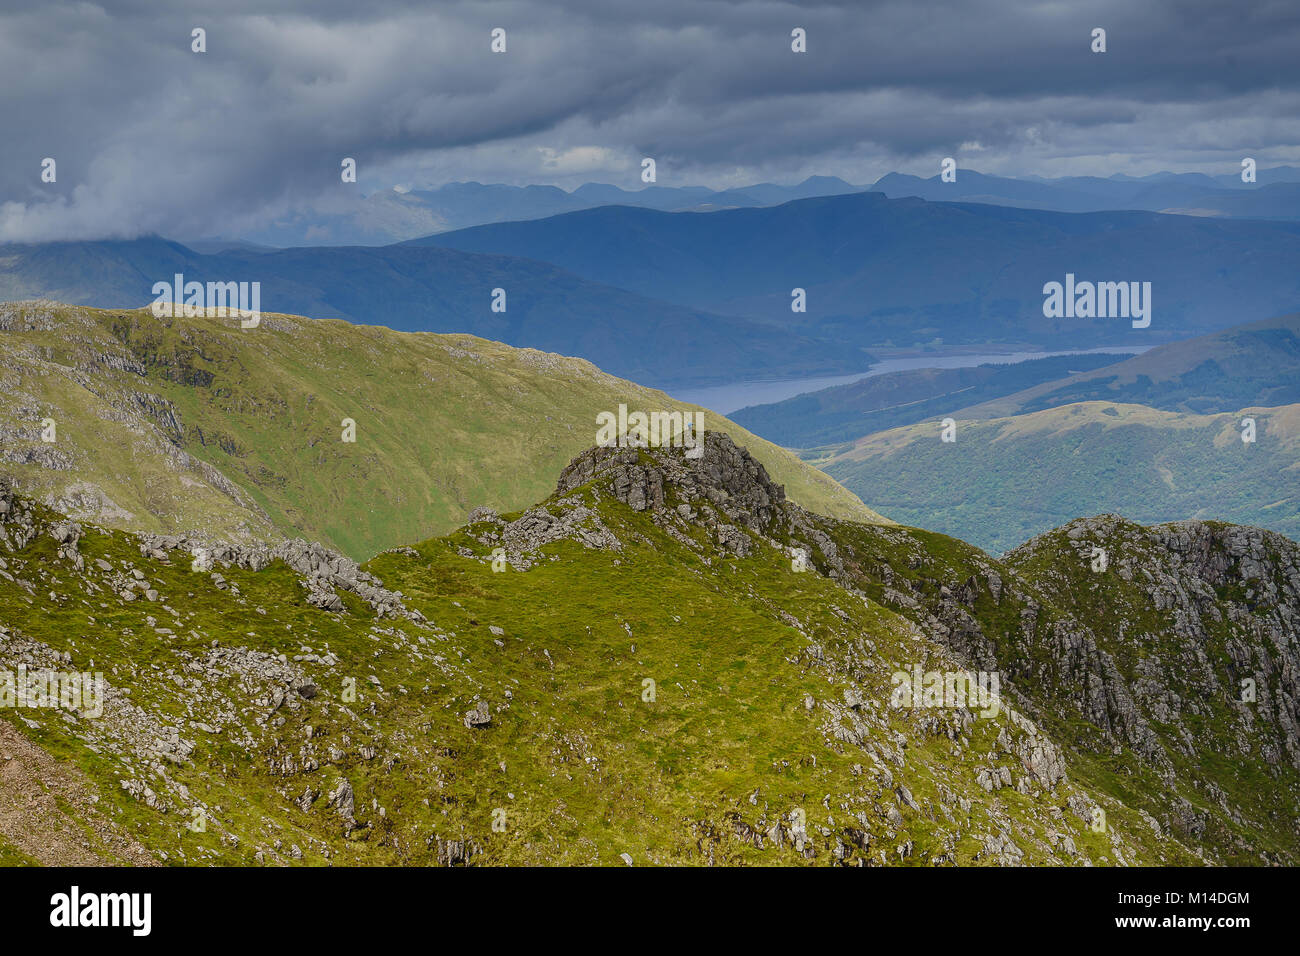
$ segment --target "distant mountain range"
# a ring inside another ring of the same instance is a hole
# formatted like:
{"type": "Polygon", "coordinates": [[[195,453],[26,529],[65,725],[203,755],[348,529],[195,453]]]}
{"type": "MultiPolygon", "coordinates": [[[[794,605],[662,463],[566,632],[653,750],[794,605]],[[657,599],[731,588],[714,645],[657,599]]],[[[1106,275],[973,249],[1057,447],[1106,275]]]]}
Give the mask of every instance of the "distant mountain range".
{"type": "Polygon", "coordinates": [[[939,175],[923,178],[897,173],[887,174],[869,188],[894,198],[915,197],[935,201],[964,201],[1016,207],[1073,212],[1140,210],[1210,217],[1291,220],[1300,219],[1300,168],[1286,166],[1257,170],[1256,183],[1242,183],[1239,173],[1212,177],[1201,174],[1160,173],[1140,178],[1121,176],[1110,177],[1012,178],[985,175],[973,170],[957,170],[955,181],[944,183],[939,175]]]}
{"type": "Polygon", "coordinates": [[[138,308],[153,301],[152,285],[181,273],[187,281],[259,281],[262,309],[386,326],[400,331],[465,332],[517,346],[583,357],[621,376],[655,386],[708,384],[778,375],[789,377],[866,370],[872,361],[870,354],[743,319],[709,314],[586,280],[544,262],[418,246],[302,248],[266,252],[240,249],[206,256],[179,244],[156,238],[142,240],[0,245],[0,300],[49,299],[108,308],[138,308]],[[505,311],[493,311],[493,289],[505,289],[505,311]]]}
{"type": "Polygon", "coordinates": [[[1294,314],[1248,323],[1203,336],[1161,346],[1118,363],[1010,393],[1004,397],[976,403],[962,409],[963,416],[989,418],[1040,410],[1073,402],[1098,401],[1137,403],[1164,410],[1205,414],[1221,413],[1250,405],[1274,406],[1300,403],[1300,314],[1294,314]]]}
{"type": "Polygon", "coordinates": [[[887,173],[872,184],[854,185],[836,176],[812,176],[793,186],[767,183],[717,190],[702,186],[651,185],[632,190],[604,183],[586,183],[569,192],[553,185],[516,185],[455,182],[431,188],[397,187],[333,199],[328,210],[298,210],[238,237],[199,237],[184,243],[202,251],[219,251],[237,244],[274,247],[337,245],[382,245],[489,223],[537,219],[607,205],[623,205],[667,211],[709,211],[777,205],[797,199],[870,191],[882,192],[892,198],[917,197],[935,201],[964,201],[1073,212],[1135,209],[1231,218],[1300,219],[1300,168],[1281,166],[1257,171],[1257,183],[1243,184],[1238,174],[1218,175],[1158,173],[1143,177],[998,177],[960,168],[953,184],[899,173],[887,173]]]}
{"type": "Polygon", "coordinates": [[[1283,405],[1300,403],[1300,316],[1294,314],[1237,326],[1216,333],[1163,345],[1132,358],[1103,353],[1048,357],[1006,365],[991,363],[972,368],[929,368],[889,373],[799,395],[783,401],[740,409],[732,418],[783,446],[804,448],[850,441],[876,431],[954,415],[969,419],[1004,417],[1077,402],[1106,401],[1139,404],[1163,410],[1204,414],[1225,412],[1251,405],[1283,405]]]}
{"type": "Polygon", "coordinates": [[[1031,344],[1056,348],[1154,344],[1295,310],[1300,303],[1300,223],[1218,220],[1142,212],[1064,213],[976,204],[888,198],[878,192],[793,201],[779,206],[692,214],[609,206],[537,220],[481,226],[406,243],[547,261],[589,280],[672,301],[680,306],[760,320],[778,327],[856,348],[969,343],[1031,344]],[[1045,318],[1043,285],[1065,281],[1068,274],[1088,282],[1150,282],[1153,307],[1149,328],[1135,329],[1127,318],[1045,318]],[[806,313],[792,312],[792,289],[806,291],[806,313]]]}
{"type": "Polygon", "coordinates": [[[551,185],[517,186],[456,181],[433,189],[390,189],[345,201],[343,211],[295,213],[240,237],[244,241],[271,246],[336,245],[380,245],[486,223],[542,218],[553,215],[612,204],[672,211],[711,211],[719,209],[773,205],[797,199],[862,191],[867,187],[854,186],[836,177],[814,176],[792,186],[763,183],[718,191],[703,186],[647,186],[636,191],[601,183],[587,183],[570,192],[551,185]]]}
{"type": "Polygon", "coordinates": [[[1088,353],[1047,357],[1006,364],[988,363],[973,367],[912,369],[870,376],[854,382],[809,392],[781,401],[742,408],[729,416],[752,430],[785,447],[810,448],[855,440],[872,432],[944,417],[965,404],[1000,397],[1040,384],[1058,383],[1075,371],[1113,366],[1125,356],[1109,353],[1088,353]]]}
{"type": "Polygon", "coordinates": [[[870,367],[873,348],[970,344],[1065,348],[1153,345],[1295,310],[1300,303],[1300,223],[1220,220],[1139,212],[1065,213],[852,193],[706,213],[607,206],[523,222],[497,223],[383,247],[309,247],[269,251],[245,245],[205,255],[180,244],[158,239],[1,245],[0,300],[47,298],[108,308],[134,308],[151,302],[153,284],[179,273],[196,281],[259,281],[264,310],[338,318],[408,331],[466,332],[511,344],[586,358],[618,375],[662,388],[853,373],[870,367]],[[1151,283],[1150,326],[1134,329],[1129,318],[1045,318],[1043,286],[1071,275],[1083,282],[1151,283]],[[806,312],[792,312],[792,289],[804,289],[806,312]],[[494,289],[505,290],[505,311],[493,311],[494,289]]]}

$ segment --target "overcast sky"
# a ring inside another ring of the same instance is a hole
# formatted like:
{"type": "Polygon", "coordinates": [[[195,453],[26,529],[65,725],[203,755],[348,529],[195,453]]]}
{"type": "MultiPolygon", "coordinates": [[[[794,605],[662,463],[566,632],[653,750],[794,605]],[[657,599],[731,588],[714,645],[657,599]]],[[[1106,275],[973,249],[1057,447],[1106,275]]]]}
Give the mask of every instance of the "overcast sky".
{"type": "Polygon", "coordinates": [[[1300,163],[1300,3],[1148,0],[977,0],[819,3],[589,0],[439,3],[392,0],[126,0],[110,3],[0,0],[0,239],[85,238],[155,232],[170,236],[235,235],[291,208],[328,209],[355,191],[463,180],[572,186],[596,180],[638,189],[641,156],[656,157],[659,184],[728,186],[825,174],[867,184],[891,169],[933,176],[942,156],[990,173],[1055,175],[1237,170],[1244,155],[1269,165],[1300,163]],[[350,155],[359,162],[359,184],[340,183],[340,160],[350,155]],[[790,31],[806,28],[808,53],[792,53],[790,31]],[[1089,50],[1094,27],[1107,29],[1107,53],[1089,50]],[[490,52],[490,31],[506,30],[507,53],[490,52]],[[41,161],[57,161],[57,184],[41,183],[41,161]],[[207,53],[191,52],[191,30],[205,28],[207,53]]]}

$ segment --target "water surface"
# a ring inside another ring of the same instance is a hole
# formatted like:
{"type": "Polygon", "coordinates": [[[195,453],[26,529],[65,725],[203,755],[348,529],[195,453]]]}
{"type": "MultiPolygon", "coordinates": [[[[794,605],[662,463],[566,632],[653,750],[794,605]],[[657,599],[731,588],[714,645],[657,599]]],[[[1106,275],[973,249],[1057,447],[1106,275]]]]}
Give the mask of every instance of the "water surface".
{"type": "Polygon", "coordinates": [[[1078,350],[1009,352],[980,354],[938,353],[921,356],[883,360],[871,366],[869,370],[848,375],[811,377],[785,380],[748,382],[671,391],[672,396],[682,401],[702,406],[724,416],[748,406],[778,402],[802,394],[838,385],[847,384],[885,373],[925,368],[954,368],[973,367],[988,363],[1009,364],[1053,356],[1110,353],[1129,355],[1139,354],[1148,348],[1127,345],[1078,350]]]}

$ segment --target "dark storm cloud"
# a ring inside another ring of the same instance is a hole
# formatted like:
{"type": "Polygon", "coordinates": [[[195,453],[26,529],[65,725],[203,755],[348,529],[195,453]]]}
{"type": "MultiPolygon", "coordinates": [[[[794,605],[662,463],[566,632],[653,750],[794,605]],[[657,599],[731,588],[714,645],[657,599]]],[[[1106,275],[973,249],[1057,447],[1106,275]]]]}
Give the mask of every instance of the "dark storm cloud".
{"type": "Polygon", "coordinates": [[[363,191],[405,180],[612,181],[636,187],[642,154],[660,160],[660,182],[728,185],[765,178],[790,179],[820,171],[863,183],[899,166],[929,176],[945,154],[986,172],[1102,174],[1171,168],[1231,171],[1245,154],[1267,163],[1300,160],[1299,6],[1289,3],[1056,2],[730,3],[694,0],[420,3],[313,0],[296,2],[47,3],[0,11],[0,240],[158,232],[171,235],[233,234],[297,205],[325,210],[356,195],[337,175],[344,155],[359,160],[363,191]],[[495,56],[487,48],[492,27],[507,29],[509,51],[495,56]],[[40,162],[47,155],[58,162],[58,184],[40,183],[40,162]],[[808,30],[808,54],[790,53],[790,29],[808,30]],[[1107,29],[1108,53],[1089,52],[1092,28],[1107,29]],[[207,54],[189,51],[194,27],[207,29],[207,54]]]}

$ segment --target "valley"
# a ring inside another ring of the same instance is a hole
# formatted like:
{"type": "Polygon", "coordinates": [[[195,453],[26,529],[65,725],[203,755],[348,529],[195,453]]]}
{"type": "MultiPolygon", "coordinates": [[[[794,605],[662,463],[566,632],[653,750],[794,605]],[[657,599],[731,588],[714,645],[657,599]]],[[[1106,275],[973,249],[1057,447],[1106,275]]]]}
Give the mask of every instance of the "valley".
{"type": "Polygon", "coordinates": [[[800,454],[858,493],[868,495],[901,522],[940,530],[997,553],[1082,513],[1114,512],[1144,523],[1213,516],[1294,535],[1300,532],[1295,488],[1300,466],[1296,412],[1300,398],[1300,317],[1292,313],[1153,348],[1133,357],[1100,354],[1036,359],[1012,365],[892,373],[734,412],[735,420],[800,454]]]}

